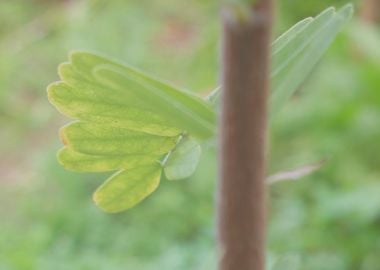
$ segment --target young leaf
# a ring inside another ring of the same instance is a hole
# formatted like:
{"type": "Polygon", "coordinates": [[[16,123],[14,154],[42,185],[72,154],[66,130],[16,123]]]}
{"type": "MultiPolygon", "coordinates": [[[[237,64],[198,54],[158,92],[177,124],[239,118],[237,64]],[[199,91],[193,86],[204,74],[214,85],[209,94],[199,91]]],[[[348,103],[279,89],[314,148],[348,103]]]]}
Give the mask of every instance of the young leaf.
{"type": "Polygon", "coordinates": [[[73,84],[70,85],[65,82],[60,82],[50,85],[48,89],[48,95],[50,102],[56,106],[58,110],[64,114],[80,120],[96,123],[103,125],[108,125],[116,128],[121,127],[157,135],[168,136],[173,136],[181,134],[181,130],[171,125],[160,116],[150,110],[141,108],[137,106],[136,98],[125,95],[119,95],[118,92],[107,89],[96,84],[87,82],[84,78],[78,83],[73,83],[70,78],[74,77],[64,77],[73,84]]]}
{"type": "Polygon", "coordinates": [[[185,168],[182,162],[173,160],[183,153],[185,158],[192,157],[198,159],[200,146],[190,149],[183,149],[188,138],[176,147],[179,137],[186,131],[191,131],[193,135],[202,138],[208,138],[214,134],[215,120],[215,115],[208,103],[197,97],[169,86],[135,70],[121,65],[101,57],[88,53],[75,53],[71,55],[71,62],[62,64],[58,70],[62,81],[48,86],[48,99],[63,113],[78,120],[62,128],[60,133],[63,142],[66,146],[59,152],[58,159],[66,168],[76,171],[92,171],[97,172],[104,171],[123,170],[110,178],[96,193],[94,197],[102,209],[113,212],[127,208],[141,200],[158,184],[162,169],[158,164],[162,158],[170,152],[174,155],[169,161],[168,174],[175,178],[184,177],[192,173],[196,166],[185,168]],[[121,203],[113,202],[115,195],[114,188],[122,183],[130,190],[125,193],[126,198],[121,199],[121,203]],[[133,185],[139,180],[142,185],[133,185]]]}
{"type": "Polygon", "coordinates": [[[165,175],[168,180],[177,180],[187,178],[193,174],[198,164],[201,153],[201,147],[199,143],[195,139],[185,135],[170,154],[165,164],[164,169],[165,175]]]}
{"type": "Polygon", "coordinates": [[[139,101],[156,114],[161,116],[168,122],[174,126],[186,131],[197,137],[204,138],[208,138],[214,135],[215,129],[215,115],[210,105],[198,97],[186,92],[178,90],[164,83],[150,77],[134,69],[116,63],[95,55],[81,52],[72,54],[71,59],[73,67],[78,70],[83,70],[83,75],[94,80],[100,85],[108,89],[112,89],[118,91],[125,91],[136,97],[139,101]]]}
{"type": "Polygon", "coordinates": [[[286,69],[287,65],[301,53],[303,49],[305,49],[307,45],[311,43],[313,38],[317,36],[325,27],[329,25],[330,21],[335,15],[335,9],[331,7],[327,9],[317,16],[306,22],[303,27],[295,27],[299,31],[291,30],[289,32],[290,37],[285,41],[283,37],[277,42],[274,43],[274,47],[280,47],[280,49],[276,48],[273,53],[272,62],[272,70],[271,74],[274,77],[282,71],[286,69]]]}
{"type": "Polygon", "coordinates": [[[142,132],[134,131],[128,129],[96,124],[87,122],[72,122],[72,123],[62,128],[60,132],[63,143],[71,148],[75,151],[86,154],[112,156],[117,156],[131,154],[162,155],[170,151],[176,145],[177,137],[169,137],[153,135],[142,132]]]}
{"type": "Polygon", "coordinates": [[[63,147],[58,153],[58,160],[66,169],[79,172],[97,172],[114,171],[122,169],[129,169],[137,167],[154,163],[159,161],[161,156],[149,155],[139,155],[135,154],[129,155],[104,156],[98,155],[90,155],[76,152],[72,149],[68,147],[63,147]]]}
{"type": "Polygon", "coordinates": [[[272,75],[272,93],[270,101],[270,117],[273,118],[300,85],[306,78],[320,59],[343,25],[352,15],[353,10],[352,5],[348,5],[336,12],[330,8],[323,12],[311,22],[290,42],[284,47],[278,55],[273,56],[274,68],[272,75]]]}
{"type": "Polygon", "coordinates": [[[113,175],[102,184],[96,191],[93,196],[96,205],[104,211],[112,213],[118,212],[129,209],[137,204],[150,194],[158,187],[160,180],[162,168],[158,163],[139,167],[128,170],[122,170],[113,175]]]}
{"type": "Polygon", "coordinates": [[[311,23],[314,19],[310,17],[306,18],[301,21],[297,23],[284,33],[277,38],[272,45],[272,55],[276,54],[281,50],[292,40],[302,31],[307,27],[309,23],[311,23]]]}

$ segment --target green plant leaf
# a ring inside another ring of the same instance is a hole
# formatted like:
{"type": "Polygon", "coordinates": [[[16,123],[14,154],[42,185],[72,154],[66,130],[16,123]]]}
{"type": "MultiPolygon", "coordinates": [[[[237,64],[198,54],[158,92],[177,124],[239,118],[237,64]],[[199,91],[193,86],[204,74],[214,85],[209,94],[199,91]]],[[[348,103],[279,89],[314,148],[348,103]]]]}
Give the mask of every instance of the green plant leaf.
{"type": "Polygon", "coordinates": [[[129,209],[137,204],[154,191],[158,187],[160,180],[162,169],[159,163],[138,167],[128,170],[123,170],[116,173],[104,182],[96,191],[93,196],[96,205],[104,211],[112,213],[118,212],[129,209]]]}
{"type": "Polygon", "coordinates": [[[273,47],[274,47],[272,59],[272,69],[271,73],[274,78],[282,71],[286,71],[287,67],[292,60],[297,58],[300,54],[307,46],[308,44],[312,43],[313,39],[317,37],[330,23],[331,19],[335,17],[335,9],[331,7],[327,9],[320,14],[314,18],[312,18],[301,24],[301,26],[296,25],[295,30],[293,28],[288,31],[289,32],[282,36],[289,37],[289,38],[280,37],[279,41],[274,42],[273,47]]]}
{"type": "Polygon", "coordinates": [[[277,38],[272,45],[272,55],[275,55],[281,50],[293,39],[302,31],[313,21],[313,17],[309,17],[304,19],[297,23],[284,33],[277,38]]]}
{"type": "Polygon", "coordinates": [[[129,169],[134,168],[140,166],[151,164],[159,161],[161,156],[149,155],[139,155],[135,154],[129,155],[104,156],[98,155],[90,155],[76,152],[72,149],[68,147],[63,147],[58,153],[58,160],[66,169],[79,172],[94,172],[115,171],[121,169],[129,169]]]}
{"type": "Polygon", "coordinates": [[[337,12],[332,8],[327,9],[318,16],[305,27],[282,48],[277,54],[273,55],[272,86],[272,91],[270,99],[270,114],[271,120],[276,115],[310,73],[320,59],[344,24],[351,18],[353,11],[352,5],[347,5],[337,12]]]}
{"type": "Polygon", "coordinates": [[[183,137],[169,156],[165,164],[164,169],[165,175],[168,180],[175,180],[187,178],[193,174],[198,164],[201,153],[201,147],[199,143],[194,138],[187,136],[183,137]]]}
{"type": "MultiPolygon", "coordinates": [[[[114,184],[125,178],[137,179],[139,171],[143,175],[146,165],[159,163],[166,155],[170,165],[168,171],[174,178],[185,177],[192,173],[196,165],[185,168],[181,161],[185,158],[198,158],[199,145],[195,146],[195,151],[183,152],[186,140],[176,147],[179,139],[185,131],[190,131],[195,136],[202,138],[209,138],[214,134],[215,122],[215,115],[210,104],[200,98],[172,87],[138,71],[93,54],[76,52],[70,56],[70,62],[60,65],[59,74],[63,81],[51,84],[48,88],[48,96],[51,103],[55,105],[60,112],[78,120],[69,124],[61,129],[60,135],[65,147],[59,151],[58,158],[61,164],[67,169],[81,172],[86,171],[94,172],[124,170],[110,178],[94,198],[103,198],[114,184]],[[180,157],[180,152],[186,154],[176,162],[174,158],[180,157]],[[169,152],[174,156],[170,159],[169,152]],[[173,166],[179,166],[177,170],[173,166]]],[[[137,197],[133,197],[133,193],[127,193],[136,202],[142,196],[137,189],[133,189],[137,197]]],[[[112,207],[100,207],[105,210],[114,211],[112,207]]]]}
{"type": "Polygon", "coordinates": [[[161,116],[169,123],[176,127],[186,131],[197,137],[204,138],[208,138],[214,135],[215,129],[215,115],[210,105],[200,98],[187,92],[181,91],[167,84],[153,78],[136,70],[98,56],[87,53],[79,52],[71,54],[71,61],[74,68],[83,71],[83,76],[93,80],[103,87],[114,90],[117,92],[126,92],[135,97],[142,106],[161,116]]]}
{"type": "Polygon", "coordinates": [[[49,86],[48,91],[49,100],[56,106],[58,110],[64,114],[80,120],[106,125],[112,126],[116,128],[121,127],[153,134],[165,136],[173,136],[181,134],[181,130],[171,125],[160,116],[148,109],[144,109],[137,106],[136,98],[126,94],[120,94],[116,91],[102,87],[95,83],[87,82],[85,78],[78,77],[78,80],[73,82],[74,75],[71,77],[62,72],[62,67],[67,71],[67,63],[60,68],[61,77],[72,84],[70,85],[65,82],[61,82],[55,83],[49,86]]]}
{"type": "Polygon", "coordinates": [[[131,130],[123,128],[116,128],[112,126],[102,125],[86,122],[74,122],[62,128],[60,133],[63,143],[77,152],[86,154],[112,156],[117,156],[129,154],[145,155],[149,154],[154,155],[162,155],[174,148],[178,139],[177,137],[171,137],[159,136],[131,130]]]}

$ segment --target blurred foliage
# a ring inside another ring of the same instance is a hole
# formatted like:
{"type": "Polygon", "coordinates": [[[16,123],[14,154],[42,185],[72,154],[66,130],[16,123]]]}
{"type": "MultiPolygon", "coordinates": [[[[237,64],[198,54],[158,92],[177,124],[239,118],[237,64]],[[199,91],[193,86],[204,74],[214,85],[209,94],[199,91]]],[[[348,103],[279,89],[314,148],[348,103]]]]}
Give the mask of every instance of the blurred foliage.
{"type": "MultiPolygon", "coordinates": [[[[70,49],[94,50],[119,59],[171,81],[180,86],[206,95],[218,83],[219,22],[217,1],[195,1],[187,2],[170,0],[114,1],[97,0],[69,1],[0,1],[0,218],[0,270],[96,269],[208,269],[214,260],[213,199],[215,180],[214,152],[205,152],[195,175],[190,179],[169,184],[165,180],[156,193],[139,206],[126,213],[115,215],[104,214],[91,205],[91,193],[105,176],[99,175],[69,173],[56,163],[55,153],[59,146],[56,134],[57,127],[66,121],[48,104],[45,88],[48,83],[57,78],[56,65],[65,60],[70,49]]],[[[348,26],[346,32],[340,36],[313,74],[283,111],[280,117],[273,125],[271,135],[271,171],[278,171],[327,158],[327,163],[320,171],[299,182],[277,184],[271,190],[271,202],[269,240],[270,260],[298,264],[298,269],[371,270],[380,269],[380,239],[379,235],[380,209],[380,174],[379,169],[380,105],[380,63],[351,36],[348,26]]],[[[277,33],[304,17],[316,14],[329,5],[341,5],[344,1],[317,1],[285,0],[279,3],[277,33]]],[[[375,49],[379,38],[371,38],[375,49]]]]}

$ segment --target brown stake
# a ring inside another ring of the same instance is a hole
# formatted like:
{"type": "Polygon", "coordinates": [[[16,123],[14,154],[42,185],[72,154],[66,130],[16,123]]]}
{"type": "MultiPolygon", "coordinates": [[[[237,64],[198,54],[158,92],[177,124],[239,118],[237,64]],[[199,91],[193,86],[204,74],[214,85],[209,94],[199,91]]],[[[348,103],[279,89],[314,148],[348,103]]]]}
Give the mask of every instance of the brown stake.
{"type": "Polygon", "coordinates": [[[361,14],[360,18],[361,16],[362,21],[372,24],[376,24],[380,22],[380,0],[363,0],[362,3],[361,14]]]}
{"type": "Polygon", "coordinates": [[[219,175],[217,200],[218,242],[220,259],[219,264],[219,270],[265,270],[266,194],[264,180],[266,165],[265,153],[267,120],[267,98],[269,83],[270,42],[272,18],[272,0],[257,0],[251,9],[246,13],[240,13],[230,7],[222,11],[223,29],[223,56],[221,111],[219,122],[219,175]]]}

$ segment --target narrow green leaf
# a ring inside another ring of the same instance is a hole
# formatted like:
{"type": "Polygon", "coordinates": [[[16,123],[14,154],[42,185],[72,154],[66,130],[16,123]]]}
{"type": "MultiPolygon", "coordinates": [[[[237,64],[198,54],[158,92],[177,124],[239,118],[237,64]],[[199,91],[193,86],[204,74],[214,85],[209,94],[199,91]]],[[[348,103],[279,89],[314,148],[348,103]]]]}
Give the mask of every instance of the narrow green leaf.
{"type": "MultiPolygon", "coordinates": [[[[301,36],[305,41],[300,43],[307,45],[303,48],[301,47],[296,49],[298,52],[296,56],[290,55],[289,60],[283,61],[287,62],[283,71],[274,75],[273,80],[273,87],[270,102],[270,114],[271,120],[275,116],[299,86],[307,77],[317,63],[343,25],[352,15],[353,10],[351,5],[347,5],[331,16],[331,11],[326,11],[314,20],[318,22],[322,20],[324,23],[320,24],[315,34],[310,35],[308,27],[303,31],[301,36]]],[[[310,23],[310,26],[315,26],[310,23]]]]}
{"type": "Polygon", "coordinates": [[[274,55],[276,54],[286,46],[292,40],[310,24],[314,19],[311,17],[309,17],[297,23],[284,33],[275,40],[272,45],[272,54],[274,55]]]}
{"type": "Polygon", "coordinates": [[[74,122],[60,129],[61,138],[64,144],[72,148],[74,151],[86,154],[100,155],[115,156],[131,154],[145,155],[158,155],[167,153],[172,149],[173,149],[178,139],[177,137],[166,137],[154,135],[122,128],[118,128],[83,122],[74,122]]]}
{"type": "Polygon", "coordinates": [[[161,156],[147,155],[135,155],[109,156],[105,156],[89,155],[76,152],[72,149],[67,147],[63,147],[58,153],[58,159],[61,164],[67,169],[72,171],[81,172],[96,172],[115,171],[121,169],[129,169],[158,162],[161,156]]]}
{"type": "Polygon", "coordinates": [[[176,146],[176,148],[170,154],[165,164],[164,169],[165,175],[168,180],[177,180],[186,178],[192,175],[196,169],[198,164],[201,153],[201,147],[195,139],[188,136],[184,136],[181,140],[176,146]]]}
{"type": "Polygon", "coordinates": [[[114,174],[100,186],[94,194],[93,197],[95,204],[104,211],[112,213],[118,212],[129,209],[137,204],[154,191],[159,185],[162,168],[159,163],[146,166],[143,166],[128,170],[123,170],[114,174]]]}
{"type": "Polygon", "coordinates": [[[285,70],[291,61],[297,57],[306,47],[309,44],[313,42],[313,38],[316,38],[321,31],[322,30],[329,26],[330,22],[334,18],[335,14],[335,9],[331,7],[322,12],[321,14],[316,17],[298,32],[293,34],[290,34],[291,36],[286,44],[282,46],[281,50],[277,50],[273,53],[272,62],[272,71],[271,73],[274,78],[280,71],[285,70]]]}

